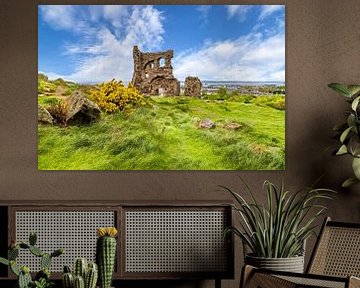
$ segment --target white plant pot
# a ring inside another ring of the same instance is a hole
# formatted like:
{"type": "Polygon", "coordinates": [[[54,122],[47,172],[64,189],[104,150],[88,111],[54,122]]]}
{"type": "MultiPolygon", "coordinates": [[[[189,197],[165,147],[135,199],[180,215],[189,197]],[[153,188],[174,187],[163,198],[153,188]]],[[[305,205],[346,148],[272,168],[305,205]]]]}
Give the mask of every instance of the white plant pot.
{"type": "Polygon", "coordinates": [[[299,273],[303,273],[304,271],[304,256],[298,256],[286,258],[271,258],[255,257],[250,255],[246,255],[245,259],[245,263],[252,266],[259,268],[272,270],[277,271],[295,272],[299,273]]]}

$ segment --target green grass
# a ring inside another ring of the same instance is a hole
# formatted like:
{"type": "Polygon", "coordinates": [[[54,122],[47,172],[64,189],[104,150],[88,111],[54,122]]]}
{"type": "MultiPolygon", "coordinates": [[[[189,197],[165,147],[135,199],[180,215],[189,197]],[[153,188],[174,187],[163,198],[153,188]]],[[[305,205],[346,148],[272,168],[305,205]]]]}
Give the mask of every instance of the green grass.
{"type": "MultiPolygon", "coordinates": [[[[262,100],[260,104],[253,101],[242,101],[241,96],[226,100],[208,100],[185,97],[151,97],[149,107],[143,107],[136,110],[130,115],[125,115],[120,112],[115,114],[103,114],[100,121],[87,126],[70,126],[63,128],[55,126],[39,125],[38,134],[38,168],[42,170],[183,170],[273,170],[284,169],[285,161],[285,111],[271,107],[262,100]],[[198,121],[208,118],[216,123],[216,127],[212,129],[198,129],[198,121]],[[232,122],[240,124],[241,128],[235,131],[225,129],[225,125],[232,122]]],[[[273,100],[269,98],[269,103],[273,100]]]]}
{"type": "Polygon", "coordinates": [[[52,96],[39,96],[38,99],[38,104],[39,104],[45,107],[48,106],[54,105],[59,103],[61,101],[57,98],[52,96]]]}

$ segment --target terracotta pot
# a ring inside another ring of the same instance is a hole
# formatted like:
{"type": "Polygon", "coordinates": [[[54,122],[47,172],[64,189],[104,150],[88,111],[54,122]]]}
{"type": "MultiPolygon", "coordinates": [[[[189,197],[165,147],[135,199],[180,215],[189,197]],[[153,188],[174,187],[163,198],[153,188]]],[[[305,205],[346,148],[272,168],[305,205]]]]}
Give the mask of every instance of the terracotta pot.
{"type": "Polygon", "coordinates": [[[302,273],[304,272],[304,256],[298,256],[286,258],[269,258],[257,257],[249,255],[246,255],[245,259],[245,263],[252,266],[260,268],[278,271],[282,271],[302,273]]]}

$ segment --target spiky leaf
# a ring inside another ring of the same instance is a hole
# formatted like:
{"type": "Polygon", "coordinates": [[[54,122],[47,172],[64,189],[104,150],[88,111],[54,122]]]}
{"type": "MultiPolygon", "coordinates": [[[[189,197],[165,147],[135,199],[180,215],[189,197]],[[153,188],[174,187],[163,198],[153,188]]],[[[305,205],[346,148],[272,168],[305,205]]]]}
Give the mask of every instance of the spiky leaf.
{"type": "Polygon", "coordinates": [[[353,185],[358,184],[360,183],[360,180],[355,177],[351,177],[353,178],[350,178],[343,182],[342,187],[347,188],[353,185]]]}
{"type": "Polygon", "coordinates": [[[360,158],[355,157],[353,160],[352,165],[353,170],[356,177],[356,178],[360,180],[360,158]]]}
{"type": "Polygon", "coordinates": [[[360,139],[358,135],[356,134],[351,136],[348,144],[347,147],[351,155],[355,157],[359,157],[360,155],[360,139]]]}
{"type": "Polygon", "coordinates": [[[351,105],[352,110],[355,111],[356,111],[357,108],[359,104],[360,98],[360,96],[359,96],[357,97],[353,100],[353,101],[351,105]]]}
{"type": "Polygon", "coordinates": [[[351,96],[357,96],[355,95],[359,94],[360,90],[360,85],[348,85],[347,88],[348,91],[351,96]]]}
{"type": "Polygon", "coordinates": [[[0,258],[0,263],[8,266],[10,264],[8,259],[1,257],[0,258]]]}
{"type": "Polygon", "coordinates": [[[336,154],[337,156],[347,154],[348,152],[347,147],[346,145],[342,145],[337,151],[336,154]]]}
{"type": "Polygon", "coordinates": [[[351,94],[349,90],[348,89],[347,85],[346,85],[339,83],[331,83],[327,86],[332,89],[338,93],[346,97],[351,97],[351,94]]]}
{"type": "Polygon", "coordinates": [[[340,137],[340,139],[341,143],[345,143],[344,142],[348,136],[349,132],[351,131],[353,127],[351,127],[353,126],[349,127],[343,131],[340,137]]]}
{"type": "Polygon", "coordinates": [[[252,202],[248,202],[239,194],[226,187],[221,187],[234,196],[237,203],[234,208],[239,214],[241,219],[240,228],[231,227],[231,229],[237,236],[241,237],[244,243],[249,246],[255,256],[260,257],[280,258],[301,255],[303,242],[313,233],[314,226],[313,223],[317,217],[321,216],[325,208],[320,205],[316,205],[317,201],[323,199],[330,199],[329,195],[335,191],[324,189],[319,189],[307,188],[294,193],[284,190],[283,184],[279,189],[269,181],[265,181],[264,185],[268,198],[267,206],[260,205],[247,185],[246,192],[250,195],[252,202]],[[311,217],[308,215],[316,215],[311,217]]]}

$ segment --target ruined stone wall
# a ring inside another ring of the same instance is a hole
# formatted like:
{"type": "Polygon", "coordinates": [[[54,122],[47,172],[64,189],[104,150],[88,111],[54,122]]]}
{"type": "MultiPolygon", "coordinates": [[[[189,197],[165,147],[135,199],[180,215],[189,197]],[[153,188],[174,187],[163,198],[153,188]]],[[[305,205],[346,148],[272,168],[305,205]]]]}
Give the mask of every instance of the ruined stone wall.
{"type": "Polygon", "coordinates": [[[148,95],[180,95],[180,83],[173,75],[173,69],[171,64],[171,60],[173,57],[173,50],[168,50],[164,52],[150,53],[144,53],[139,50],[137,46],[134,46],[133,50],[134,66],[134,71],[132,80],[132,84],[142,93],[148,95]]]}
{"type": "Polygon", "coordinates": [[[187,78],[186,76],[185,82],[184,95],[188,96],[199,97],[201,96],[202,83],[198,77],[196,77],[188,76],[187,78]]]}

